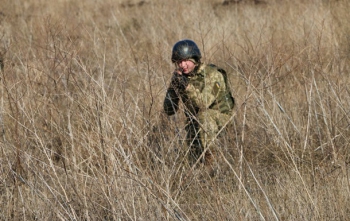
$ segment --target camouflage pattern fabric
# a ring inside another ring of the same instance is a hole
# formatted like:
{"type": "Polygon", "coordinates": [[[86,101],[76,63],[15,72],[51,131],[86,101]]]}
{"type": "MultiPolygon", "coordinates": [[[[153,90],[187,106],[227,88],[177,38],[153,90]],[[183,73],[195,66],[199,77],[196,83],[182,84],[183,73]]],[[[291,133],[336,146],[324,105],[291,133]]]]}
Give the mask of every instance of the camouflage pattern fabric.
{"type": "MultiPolygon", "coordinates": [[[[231,115],[222,113],[216,110],[209,109],[205,111],[199,111],[198,116],[197,114],[197,119],[191,119],[186,126],[187,134],[187,143],[190,148],[189,155],[189,159],[192,164],[196,162],[203,152],[204,148],[208,148],[210,152],[215,156],[217,151],[215,144],[215,139],[218,135],[219,132],[222,128],[230,119],[231,115]]],[[[202,160],[208,160],[204,159],[202,160]]]]}
{"type": "Polygon", "coordinates": [[[224,75],[220,72],[216,66],[201,64],[194,72],[189,75],[180,75],[183,77],[187,77],[186,81],[189,85],[185,88],[177,86],[176,80],[174,76],[167,91],[166,97],[164,101],[164,109],[167,114],[170,115],[174,114],[178,109],[179,101],[181,99],[185,107],[185,114],[187,117],[188,122],[186,127],[187,133],[187,142],[190,147],[189,158],[191,162],[195,162],[206,147],[210,148],[212,152],[216,152],[212,141],[213,141],[222,127],[228,122],[232,114],[232,110],[234,105],[234,101],[232,97],[224,75]]]}

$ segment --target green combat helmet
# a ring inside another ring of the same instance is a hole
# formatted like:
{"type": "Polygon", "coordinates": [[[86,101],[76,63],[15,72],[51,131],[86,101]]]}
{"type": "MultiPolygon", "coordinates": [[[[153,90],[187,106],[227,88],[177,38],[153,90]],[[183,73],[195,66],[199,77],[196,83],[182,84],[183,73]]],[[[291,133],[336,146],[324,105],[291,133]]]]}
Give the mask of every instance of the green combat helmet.
{"type": "Polygon", "coordinates": [[[188,39],[184,39],[184,40],[179,41],[173,46],[172,53],[172,57],[171,59],[173,63],[177,62],[178,61],[189,59],[193,59],[197,62],[199,62],[201,58],[201,53],[198,47],[194,41],[188,39]]]}

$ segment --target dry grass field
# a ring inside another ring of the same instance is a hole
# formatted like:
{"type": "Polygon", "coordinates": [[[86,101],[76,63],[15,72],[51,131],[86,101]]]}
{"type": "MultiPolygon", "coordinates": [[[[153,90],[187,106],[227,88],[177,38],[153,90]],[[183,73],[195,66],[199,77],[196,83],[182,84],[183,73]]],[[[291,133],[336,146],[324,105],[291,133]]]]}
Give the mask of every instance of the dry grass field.
{"type": "Polygon", "coordinates": [[[0,9],[0,220],[255,220],[350,220],[350,182],[349,178],[350,152],[350,26],[349,1],[345,0],[240,0],[104,0],[58,0],[54,1],[36,0],[1,0],[0,9]],[[216,64],[227,71],[236,102],[235,117],[215,142],[220,155],[218,176],[210,177],[200,166],[192,170],[188,167],[184,137],[185,119],[181,111],[170,118],[162,113],[163,101],[173,68],[170,58],[173,44],[182,38],[190,38],[197,42],[203,54],[203,62],[216,64]]]}

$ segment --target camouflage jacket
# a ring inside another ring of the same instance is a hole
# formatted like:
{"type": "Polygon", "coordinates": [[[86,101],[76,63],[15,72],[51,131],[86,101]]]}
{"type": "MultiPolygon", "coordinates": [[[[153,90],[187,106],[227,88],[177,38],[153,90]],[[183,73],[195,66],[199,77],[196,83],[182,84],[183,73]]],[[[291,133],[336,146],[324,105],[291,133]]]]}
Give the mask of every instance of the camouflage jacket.
{"type": "Polygon", "coordinates": [[[184,80],[188,83],[188,87],[180,87],[176,81],[176,77],[172,78],[169,88],[168,88],[164,102],[164,110],[166,114],[173,115],[178,109],[180,98],[185,106],[185,114],[188,116],[195,115],[200,111],[208,109],[212,109],[217,110],[223,113],[228,113],[233,109],[234,101],[227,83],[227,79],[225,71],[213,65],[209,65],[201,64],[192,74],[188,75],[184,74],[180,76],[187,79],[184,80]]]}

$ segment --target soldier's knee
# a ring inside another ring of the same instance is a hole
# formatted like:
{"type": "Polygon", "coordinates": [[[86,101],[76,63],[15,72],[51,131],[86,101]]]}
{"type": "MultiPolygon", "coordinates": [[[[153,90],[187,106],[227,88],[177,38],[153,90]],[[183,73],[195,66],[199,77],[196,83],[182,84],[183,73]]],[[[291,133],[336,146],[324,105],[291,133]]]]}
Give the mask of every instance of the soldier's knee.
{"type": "Polygon", "coordinates": [[[203,114],[202,116],[198,117],[199,122],[203,131],[204,132],[208,133],[217,131],[218,130],[218,126],[216,120],[209,114],[203,114]]]}
{"type": "Polygon", "coordinates": [[[210,127],[216,126],[216,122],[215,117],[213,111],[207,110],[208,111],[203,111],[198,113],[198,119],[200,123],[203,127],[203,125],[208,125],[210,127]]]}

